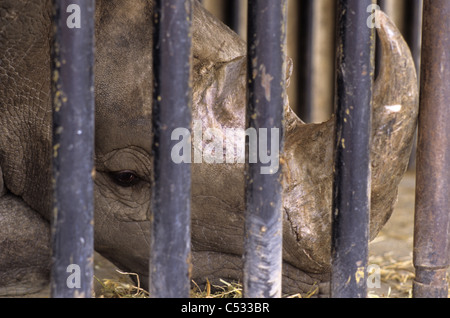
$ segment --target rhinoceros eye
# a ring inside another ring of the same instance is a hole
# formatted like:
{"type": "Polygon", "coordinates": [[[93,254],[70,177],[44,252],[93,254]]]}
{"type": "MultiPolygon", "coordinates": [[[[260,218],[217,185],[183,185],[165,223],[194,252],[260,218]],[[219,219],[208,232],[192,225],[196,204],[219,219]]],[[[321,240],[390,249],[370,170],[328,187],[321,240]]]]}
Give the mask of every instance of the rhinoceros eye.
{"type": "Polygon", "coordinates": [[[140,181],[140,179],[134,171],[120,171],[118,172],[111,172],[110,175],[113,181],[118,185],[122,187],[130,187],[136,184],[140,181]]]}

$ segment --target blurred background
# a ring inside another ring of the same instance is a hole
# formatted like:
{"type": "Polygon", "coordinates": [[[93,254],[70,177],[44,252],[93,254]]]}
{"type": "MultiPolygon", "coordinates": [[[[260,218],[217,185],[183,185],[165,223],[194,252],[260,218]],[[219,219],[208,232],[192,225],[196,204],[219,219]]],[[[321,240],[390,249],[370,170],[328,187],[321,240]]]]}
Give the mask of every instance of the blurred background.
{"type": "MultiPolygon", "coordinates": [[[[291,105],[304,122],[323,122],[329,118],[333,108],[335,45],[335,32],[336,0],[288,0],[288,53],[294,62],[294,71],[289,90],[291,105]]],[[[420,55],[421,16],[422,0],[379,0],[375,2],[392,18],[409,44],[418,63],[420,55]]],[[[240,35],[245,40],[246,38],[248,0],[200,0],[207,9],[240,35]]]]}
{"type": "MultiPolygon", "coordinates": [[[[288,0],[288,54],[295,64],[288,91],[291,107],[305,123],[320,123],[329,119],[334,109],[334,87],[336,4],[337,0],[288,0]]],[[[420,67],[421,36],[423,0],[373,0],[374,4],[378,4],[382,10],[390,16],[400,30],[411,49],[418,71],[420,67]]],[[[247,37],[247,12],[248,0],[199,0],[209,11],[220,19],[244,39],[247,37]]],[[[410,169],[415,168],[415,147],[411,157],[410,169]]],[[[377,69],[379,65],[379,51],[377,47],[377,69]]]]}

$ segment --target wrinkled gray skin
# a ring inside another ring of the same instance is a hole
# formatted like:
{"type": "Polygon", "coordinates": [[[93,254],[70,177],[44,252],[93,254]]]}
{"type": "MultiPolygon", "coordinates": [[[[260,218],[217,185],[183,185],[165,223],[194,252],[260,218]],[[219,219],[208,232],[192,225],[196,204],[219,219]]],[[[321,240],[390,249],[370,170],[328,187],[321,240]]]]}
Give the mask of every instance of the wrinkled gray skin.
{"type": "MultiPolygon", "coordinates": [[[[138,273],[145,285],[148,277],[150,192],[151,168],[152,41],[151,34],[152,7],[149,1],[133,0],[99,0],[96,11],[96,108],[95,249],[124,270],[138,273]],[[133,171],[141,180],[130,188],[117,185],[110,172],[133,171]]],[[[50,1],[0,0],[0,291],[0,295],[29,293],[38,290],[48,282],[50,257],[49,226],[51,211],[51,116],[49,47],[50,29],[50,1]]],[[[321,286],[320,293],[327,293],[330,267],[331,192],[334,133],[334,119],[319,125],[306,125],[292,113],[286,100],[286,144],[281,163],[284,174],[284,246],[283,293],[308,292],[315,283],[321,286]]],[[[389,217],[396,199],[397,187],[407,165],[417,118],[417,96],[416,77],[409,51],[395,27],[380,12],[381,30],[385,63],[375,87],[373,121],[371,216],[371,233],[372,239],[389,217]]],[[[192,169],[192,278],[197,284],[220,279],[241,280],[243,242],[244,166],[237,164],[193,164],[192,169]]],[[[193,117],[202,121],[204,128],[244,128],[246,59],[246,44],[195,3],[193,27],[194,54],[193,117]]]]}

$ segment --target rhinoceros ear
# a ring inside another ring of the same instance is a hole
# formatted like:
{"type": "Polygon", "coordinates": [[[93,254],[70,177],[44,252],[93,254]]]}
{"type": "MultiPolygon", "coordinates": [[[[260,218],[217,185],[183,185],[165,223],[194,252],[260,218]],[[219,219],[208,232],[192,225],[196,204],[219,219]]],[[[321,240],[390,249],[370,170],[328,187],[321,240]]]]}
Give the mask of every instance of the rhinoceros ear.
{"type": "Polygon", "coordinates": [[[223,62],[229,61],[246,54],[246,44],[240,37],[217,18],[207,11],[199,1],[194,1],[193,22],[193,53],[194,57],[202,61],[223,62]]]}

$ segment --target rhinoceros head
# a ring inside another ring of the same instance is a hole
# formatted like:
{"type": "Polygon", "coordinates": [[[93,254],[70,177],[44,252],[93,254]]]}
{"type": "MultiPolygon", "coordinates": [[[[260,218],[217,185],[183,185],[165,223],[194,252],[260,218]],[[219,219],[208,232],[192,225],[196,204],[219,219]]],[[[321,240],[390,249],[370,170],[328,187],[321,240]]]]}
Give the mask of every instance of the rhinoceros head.
{"type": "MultiPolygon", "coordinates": [[[[138,273],[145,286],[148,282],[152,164],[152,36],[153,2],[142,0],[97,1],[96,16],[96,109],[95,248],[122,269],[138,273]]],[[[51,118],[49,45],[51,0],[34,1],[31,16],[41,13],[28,21],[26,15],[12,16],[27,6],[20,6],[25,1],[5,1],[5,19],[11,20],[0,33],[6,37],[9,49],[2,52],[7,71],[3,88],[5,103],[1,118],[0,163],[6,188],[50,221],[51,215],[51,185],[50,174],[51,142],[51,118]],[[30,108],[25,112],[15,106],[26,102],[30,108]],[[15,36],[19,27],[23,29],[21,36],[15,36]],[[32,28],[23,28],[27,23],[34,23],[32,28]]],[[[304,124],[292,111],[285,99],[285,151],[281,154],[280,167],[283,172],[283,286],[284,292],[306,292],[315,284],[327,284],[330,270],[331,210],[335,119],[319,124],[304,124]]],[[[383,66],[374,88],[374,99],[371,156],[372,167],[371,210],[370,230],[372,239],[388,219],[392,211],[399,182],[407,166],[416,125],[418,106],[417,82],[414,65],[408,47],[393,24],[383,13],[378,12],[381,27],[378,31],[383,49],[383,66]]],[[[198,285],[208,281],[241,280],[244,228],[244,202],[245,184],[243,163],[204,163],[192,163],[192,278],[198,285]]],[[[206,11],[195,0],[193,17],[193,120],[205,131],[211,128],[221,132],[228,128],[245,129],[246,79],[246,44],[234,33],[206,11]]],[[[206,138],[201,147],[207,147],[210,141],[206,138]]]]}
{"type": "MultiPolygon", "coordinates": [[[[148,218],[150,206],[149,183],[145,182],[127,188],[113,183],[109,176],[112,171],[135,171],[138,177],[145,181],[151,178],[150,132],[151,128],[151,38],[143,45],[136,33],[127,31],[127,19],[122,17],[124,28],[98,34],[100,42],[99,55],[98,79],[97,154],[99,175],[97,179],[96,238],[97,249],[120,266],[139,273],[147,279],[149,248],[149,229],[148,218]],[[110,50],[111,36],[117,45],[110,50]]],[[[293,113],[286,98],[285,105],[285,151],[280,155],[284,181],[283,202],[284,219],[283,274],[284,292],[308,291],[312,285],[329,281],[331,236],[331,208],[335,119],[319,124],[305,124],[293,113]]],[[[418,107],[417,79],[413,62],[408,48],[395,26],[382,12],[377,15],[382,27],[378,30],[383,50],[383,66],[375,84],[371,151],[372,169],[371,214],[370,231],[373,239],[391,215],[397,194],[397,187],[407,167],[415,131],[418,107]]],[[[192,279],[200,284],[208,279],[212,282],[222,279],[239,280],[242,276],[244,189],[244,163],[206,163],[192,163],[192,279]]],[[[232,128],[241,129],[245,127],[246,80],[246,43],[196,3],[193,22],[193,119],[205,134],[208,130],[221,131],[232,128]]],[[[142,20],[137,24],[138,36],[151,26],[145,26],[150,11],[139,10],[142,20]]],[[[208,147],[207,139],[201,146],[208,147]]],[[[104,22],[100,29],[107,30],[104,22]]]]}

